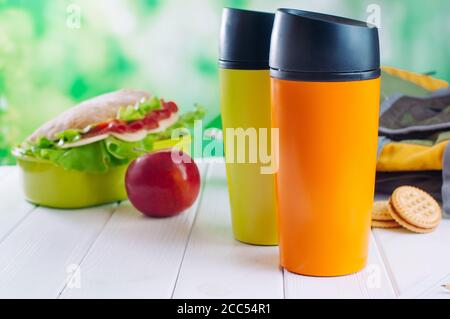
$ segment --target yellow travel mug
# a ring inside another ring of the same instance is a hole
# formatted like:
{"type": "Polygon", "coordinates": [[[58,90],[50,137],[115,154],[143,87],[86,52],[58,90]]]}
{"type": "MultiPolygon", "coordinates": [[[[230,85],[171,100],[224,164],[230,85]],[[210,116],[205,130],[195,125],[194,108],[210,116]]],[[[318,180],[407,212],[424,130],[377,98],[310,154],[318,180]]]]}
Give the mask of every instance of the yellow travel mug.
{"type": "Polygon", "coordinates": [[[274,191],[274,176],[269,174],[262,174],[262,168],[268,164],[261,161],[260,152],[260,132],[267,133],[265,140],[267,144],[262,147],[270,154],[271,147],[270,142],[271,115],[270,96],[270,77],[268,63],[270,47],[270,41],[274,18],[274,14],[227,8],[223,11],[220,45],[220,56],[219,60],[221,91],[221,109],[225,143],[225,152],[233,230],[235,238],[239,241],[249,244],[258,245],[277,245],[278,241],[274,191]],[[250,150],[257,143],[257,159],[251,157],[250,150]],[[230,130],[235,130],[235,135],[229,134],[230,130]]]}

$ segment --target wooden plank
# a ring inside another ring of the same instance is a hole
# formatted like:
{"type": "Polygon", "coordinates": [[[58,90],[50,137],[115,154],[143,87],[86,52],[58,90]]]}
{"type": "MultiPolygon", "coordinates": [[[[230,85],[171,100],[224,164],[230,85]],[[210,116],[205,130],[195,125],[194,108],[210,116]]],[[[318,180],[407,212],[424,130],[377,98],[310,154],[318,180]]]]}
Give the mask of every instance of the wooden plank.
{"type": "Polygon", "coordinates": [[[442,287],[444,285],[449,285],[450,283],[450,271],[446,271],[447,275],[438,279],[438,280],[433,282],[429,282],[430,284],[427,288],[422,291],[416,298],[429,299],[450,299],[450,292],[449,290],[442,287]]]}
{"type": "Polygon", "coordinates": [[[285,270],[285,286],[286,298],[291,299],[312,299],[316,298],[331,299],[368,299],[391,298],[396,297],[381,257],[378,251],[377,246],[371,235],[370,241],[368,265],[362,272],[353,275],[340,277],[324,278],[311,277],[296,275],[285,270]]]}
{"type": "MultiPolygon", "coordinates": [[[[115,213],[81,265],[80,269],[82,281],[80,289],[65,289],[60,298],[170,298],[173,290],[197,208],[199,200],[195,205],[179,216],[166,219],[158,219],[146,218],[135,209],[127,202],[123,203],[115,213]]],[[[207,165],[199,165],[202,175],[205,176],[207,165]]]]}
{"type": "Polygon", "coordinates": [[[56,298],[67,282],[75,274],[75,270],[111,216],[114,206],[110,205],[83,210],[64,211],[38,208],[15,229],[0,245],[0,298],[56,298]]]}
{"type": "Polygon", "coordinates": [[[450,291],[442,286],[450,284],[450,275],[448,269],[442,273],[437,272],[430,276],[429,276],[422,280],[412,288],[401,294],[400,298],[403,299],[450,299],[450,291]]]}
{"type": "Polygon", "coordinates": [[[348,276],[328,278],[322,278],[302,276],[296,275],[285,271],[285,284],[286,298],[298,298],[302,299],[323,298],[333,299],[336,298],[345,298],[343,299],[356,298],[376,299],[383,298],[396,298],[396,293],[394,287],[391,282],[388,271],[373,235],[371,235],[370,241],[368,265],[362,272],[348,276]]]}
{"type": "Polygon", "coordinates": [[[203,197],[192,233],[180,271],[173,297],[182,299],[193,298],[283,298],[283,275],[278,266],[278,247],[259,247],[246,245],[238,242],[233,239],[230,220],[230,212],[224,164],[211,164],[203,197]]]}
{"type": "Polygon", "coordinates": [[[2,173],[4,178],[0,179],[0,195],[1,193],[0,202],[0,244],[36,207],[25,201],[19,177],[19,170],[15,167],[9,167],[6,169],[2,169],[2,173]]]}
{"type": "Polygon", "coordinates": [[[436,297],[441,297],[440,280],[446,278],[450,273],[450,256],[448,243],[450,242],[450,220],[444,220],[437,230],[430,234],[415,234],[403,229],[387,230],[375,230],[374,235],[380,248],[385,256],[387,266],[392,274],[392,278],[400,294],[401,298],[407,297],[416,298],[430,296],[436,291],[436,297]]]}
{"type": "Polygon", "coordinates": [[[5,178],[9,175],[13,173],[16,169],[16,167],[14,166],[0,166],[0,183],[2,183],[5,178]]]}

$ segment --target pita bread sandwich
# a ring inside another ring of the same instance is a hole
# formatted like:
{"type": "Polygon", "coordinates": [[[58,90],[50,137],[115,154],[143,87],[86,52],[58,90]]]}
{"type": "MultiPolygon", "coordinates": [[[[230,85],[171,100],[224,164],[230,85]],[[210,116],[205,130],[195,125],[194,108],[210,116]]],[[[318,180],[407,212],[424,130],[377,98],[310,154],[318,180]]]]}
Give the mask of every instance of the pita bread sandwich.
{"type": "Polygon", "coordinates": [[[189,149],[185,138],[171,139],[174,130],[188,128],[194,125],[195,120],[203,119],[204,111],[198,106],[194,111],[180,115],[177,104],[151,95],[144,91],[128,89],[118,91],[102,95],[86,101],[68,110],[41,126],[22,143],[13,150],[21,169],[25,196],[32,203],[48,207],[70,209],[87,207],[127,199],[124,182],[127,166],[142,154],[181,145],[184,150],[189,149]]]}
{"type": "Polygon", "coordinates": [[[151,152],[156,141],[166,139],[170,139],[172,130],[181,127],[192,126],[194,120],[203,118],[203,110],[199,107],[193,112],[180,116],[177,104],[171,101],[167,102],[144,91],[129,89],[122,90],[102,95],[86,101],[68,110],[46,123],[29,136],[26,141],[14,150],[15,156],[24,156],[49,161],[65,169],[96,173],[106,172],[111,166],[124,165],[129,163],[145,152],[151,152]]]}

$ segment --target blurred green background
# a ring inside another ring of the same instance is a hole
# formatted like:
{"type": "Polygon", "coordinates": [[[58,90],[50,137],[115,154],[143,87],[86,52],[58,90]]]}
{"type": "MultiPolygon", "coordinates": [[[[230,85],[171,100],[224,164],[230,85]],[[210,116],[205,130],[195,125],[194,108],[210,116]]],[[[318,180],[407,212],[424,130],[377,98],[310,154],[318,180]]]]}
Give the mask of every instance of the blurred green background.
{"type": "Polygon", "coordinates": [[[381,0],[377,1],[341,0],[290,1],[262,0],[75,0],[0,0],[0,164],[10,164],[14,162],[10,154],[11,146],[21,141],[42,123],[79,101],[102,93],[124,87],[133,87],[146,89],[155,94],[179,102],[183,110],[188,110],[195,102],[207,106],[208,111],[207,122],[219,116],[217,64],[218,38],[221,10],[225,6],[262,10],[274,10],[278,7],[290,7],[311,10],[366,20],[370,14],[367,10],[372,3],[380,7],[382,54],[382,63],[419,72],[435,71],[437,77],[450,81],[450,0],[381,0]]]}

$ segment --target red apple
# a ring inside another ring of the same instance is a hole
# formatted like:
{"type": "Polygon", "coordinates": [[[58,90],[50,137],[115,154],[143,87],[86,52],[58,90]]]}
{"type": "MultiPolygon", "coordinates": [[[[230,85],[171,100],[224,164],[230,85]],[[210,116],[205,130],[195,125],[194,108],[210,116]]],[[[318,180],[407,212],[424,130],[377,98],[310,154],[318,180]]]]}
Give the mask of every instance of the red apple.
{"type": "Polygon", "coordinates": [[[170,217],[179,214],[191,206],[192,206],[198,196],[200,189],[200,174],[197,165],[187,154],[180,153],[184,161],[172,160],[172,151],[161,151],[142,156],[133,162],[129,167],[126,174],[126,188],[130,201],[139,211],[148,216],[153,217],[170,217]]]}

